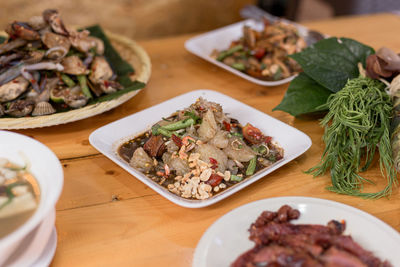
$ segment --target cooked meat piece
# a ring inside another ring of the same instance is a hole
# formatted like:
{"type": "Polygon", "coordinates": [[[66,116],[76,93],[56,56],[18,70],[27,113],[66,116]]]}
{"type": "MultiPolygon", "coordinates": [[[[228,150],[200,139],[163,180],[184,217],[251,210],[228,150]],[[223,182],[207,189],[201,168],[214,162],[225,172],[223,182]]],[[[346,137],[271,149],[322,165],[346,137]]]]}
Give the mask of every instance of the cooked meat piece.
{"type": "Polygon", "coordinates": [[[342,235],[345,229],[345,224],[334,220],[330,221],[327,226],[306,224],[291,224],[290,221],[299,217],[300,212],[284,204],[277,212],[264,211],[250,227],[250,240],[254,241],[256,246],[252,249],[239,256],[232,265],[233,267],[286,266],[312,267],[317,266],[340,267],[391,267],[390,263],[386,261],[382,262],[379,258],[375,257],[372,253],[364,249],[349,236],[342,235]]]}
{"type": "Polygon", "coordinates": [[[342,250],[346,251],[354,255],[360,259],[369,266],[380,266],[381,262],[380,261],[377,257],[373,256],[372,252],[370,252],[364,249],[357,243],[353,240],[351,236],[339,236],[334,239],[333,245],[338,248],[342,250]]]}
{"type": "Polygon", "coordinates": [[[237,259],[232,265],[232,267],[252,267],[265,266],[278,267],[282,266],[317,267],[324,266],[311,256],[305,252],[301,251],[297,251],[289,247],[282,246],[276,245],[272,245],[267,247],[257,247],[244,254],[237,259]]]}
{"type": "Polygon", "coordinates": [[[271,241],[279,240],[283,236],[288,235],[303,234],[309,236],[315,236],[327,234],[330,235],[338,235],[332,229],[326,226],[320,225],[314,225],[282,223],[271,222],[264,226],[256,228],[256,227],[250,229],[250,239],[259,244],[267,244],[271,241]]]}
{"type": "Polygon", "coordinates": [[[161,135],[157,135],[159,136],[151,136],[149,140],[144,144],[143,149],[152,157],[158,157],[162,155],[165,150],[165,144],[161,135]]]}
{"type": "MultiPolygon", "coordinates": [[[[344,251],[339,250],[335,247],[331,247],[319,258],[324,262],[324,266],[329,267],[366,267],[369,266],[365,264],[355,256],[351,254],[344,251]]],[[[375,266],[377,265],[373,265],[371,266],[375,266]]]]}

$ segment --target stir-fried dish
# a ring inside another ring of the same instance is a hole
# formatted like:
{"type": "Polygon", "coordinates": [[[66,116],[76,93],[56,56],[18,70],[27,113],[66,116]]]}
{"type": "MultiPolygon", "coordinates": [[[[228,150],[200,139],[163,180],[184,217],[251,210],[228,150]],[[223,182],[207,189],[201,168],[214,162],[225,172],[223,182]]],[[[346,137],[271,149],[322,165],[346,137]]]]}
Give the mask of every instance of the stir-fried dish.
{"type": "Polygon", "coordinates": [[[171,192],[183,198],[190,199],[206,199],[250,177],[262,169],[266,168],[283,158],[283,150],[271,137],[264,134],[257,128],[248,123],[244,127],[235,119],[229,117],[223,111],[221,105],[199,98],[195,103],[184,109],[176,112],[167,118],[164,118],[156,124],[150,130],[139,136],[122,144],[118,149],[118,155],[136,169],[144,173],[151,179],[166,188],[171,192]]]}
{"type": "Polygon", "coordinates": [[[15,164],[4,158],[0,158],[0,238],[10,233],[21,225],[33,214],[37,207],[38,203],[38,199],[40,194],[38,185],[32,174],[27,169],[27,167],[22,167],[15,164]]]}
{"type": "Polygon", "coordinates": [[[79,31],[66,27],[63,23],[58,12],[54,10],[45,10],[41,16],[32,17],[26,22],[14,22],[8,25],[6,31],[9,35],[7,40],[0,45],[0,116],[24,117],[29,115],[38,116],[51,114],[56,112],[58,106],[63,109],[84,107],[91,98],[98,97],[103,94],[112,93],[123,88],[116,80],[116,76],[104,56],[104,42],[96,37],[89,36],[88,30],[79,31]]]}
{"type": "Polygon", "coordinates": [[[214,50],[211,56],[229,66],[256,78],[269,81],[275,81],[290,77],[300,72],[301,68],[294,60],[288,57],[288,55],[299,52],[306,47],[306,41],[300,36],[296,27],[292,25],[281,22],[277,22],[270,24],[266,20],[264,29],[260,31],[252,29],[248,26],[243,26],[243,37],[232,42],[227,50],[218,51],[214,50]]]}

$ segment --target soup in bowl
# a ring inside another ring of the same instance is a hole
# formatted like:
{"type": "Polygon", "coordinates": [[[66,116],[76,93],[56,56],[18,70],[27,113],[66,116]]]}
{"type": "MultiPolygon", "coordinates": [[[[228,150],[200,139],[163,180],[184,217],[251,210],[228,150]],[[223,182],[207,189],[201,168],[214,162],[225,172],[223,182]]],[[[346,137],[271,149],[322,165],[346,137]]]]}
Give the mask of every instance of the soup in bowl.
{"type": "Polygon", "coordinates": [[[40,188],[34,177],[30,172],[30,165],[28,161],[24,166],[20,166],[10,161],[6,158],[0,158],[0,239],[16,229],[31,217],[37,208],[40,196],[40,188]]]}
{"type": "Polygon", "coordinates": [[[62,167],[58,159],[52,151],[44,145],[37,141],[29,137],[19,134],[7,131],[0,131],[0,265],[2,265],[28,234],[40,224],[53,210],[62,190],[63,182],[63,174],[62,167]]]}

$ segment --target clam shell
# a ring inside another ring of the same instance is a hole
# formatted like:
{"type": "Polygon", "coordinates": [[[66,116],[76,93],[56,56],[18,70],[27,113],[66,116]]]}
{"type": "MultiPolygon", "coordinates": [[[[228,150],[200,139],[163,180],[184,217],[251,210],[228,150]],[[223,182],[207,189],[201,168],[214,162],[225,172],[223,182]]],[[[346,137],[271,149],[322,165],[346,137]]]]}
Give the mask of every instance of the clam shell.
{"type": "Polygon", "coordinates": [[[56,111],[49,102],[40,102],[38,103],[37,103],[32,113],[32,116],[39,116],[52,114],[56,112],[56,111]]]}
{"type": "Polygon", "coordinates": [[[24,92],[25,92],[28,87],[29,83],[29,81],[24,78],[25,77],[19,76],[5,84],[1,85],[0,88],[0,102],[5,102],[10,101],[15,99],[19,96],[24,92]]]}

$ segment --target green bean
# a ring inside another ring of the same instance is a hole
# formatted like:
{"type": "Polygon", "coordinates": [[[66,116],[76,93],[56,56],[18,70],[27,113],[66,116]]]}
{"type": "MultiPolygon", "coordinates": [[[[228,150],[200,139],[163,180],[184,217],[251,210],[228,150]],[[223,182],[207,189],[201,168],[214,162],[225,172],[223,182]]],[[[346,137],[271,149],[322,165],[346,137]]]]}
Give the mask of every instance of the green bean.
{"type": "Polygon", "coordinates": [[[246,68],[244,64],[242,63],[235,63],[231,65],[231,67],[240,71],[244,71],[246,68]]]}
{"type": "Polygon", "coordinates": [[[81,89],[84,95],[89,98],[92,98],[92,95],[91,95],[89,87],[87,85],[87,80],[85,75],[78,75],[77,78],[79,82],[81,89]]]}
{"type": "Polygon", "coordinates": [[[160,127],[166,130],[173,131],[181,129],[183,129],[190,126],[190,125],[195,124],[195,120],[191,118],[188,118],[177,122],[162,126],[160,127]]]}
{"type": "Polygon", "coordinates": [[[167,130],[162,128],[161,126],[159,129],[158,127],[157,133],[160,134],[164,135],[165,136],[170,138],[172,135],[172,133],[171,132],[167,130]]]}
{"type": "Polygon", "coordinates": [[[169,131],[162,128],[161,127],[159,124],[154,124],[156,125],[152,126],[151,130],[153,135],[157,135],[161,134],[167,137],[171,137],[172,136],[172,132],[169,131]]]}
{"type": "Polygon", "coordinates": [[[217,58],[218,61],[222,61],[223,60],[227,57],[238,51],[239,51],[243,49],[243,46],[242,45],[239,45],[235,46],[227,50],[221,52],[217,58]]]}
{"type": "Polygon", "coordinates": [[[243,177],[235,175],[231,175],[230,180],[235,182],[239,182],[243,180],[243,177]]]}
{"type": "Polygon", "coordinates": [[[74,81],[67,75],[66,74],[62,74],[61,77],[62,81],[69,87],[74,87],[76,85],[74,81]]]}
{"type": "Polygon", "coordinates": [[[254,174],[256,167],[257,160],[257,156],[255,156],[255,157],[251,159],[247,168],[246,173],[247,176],[254,174]]]}
{"type": "Polygon", "coordinates": [[[151,131],[153,135],[158,135],[158,130],[161,126],[158,124],[156,124],[152,126],[151,131]]]}

